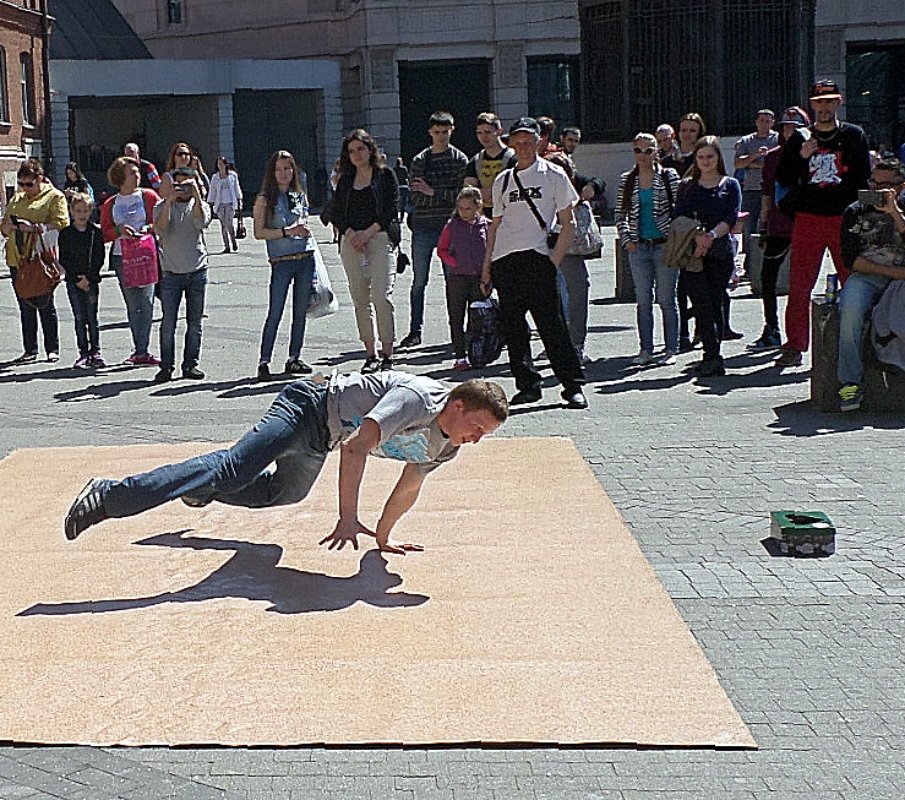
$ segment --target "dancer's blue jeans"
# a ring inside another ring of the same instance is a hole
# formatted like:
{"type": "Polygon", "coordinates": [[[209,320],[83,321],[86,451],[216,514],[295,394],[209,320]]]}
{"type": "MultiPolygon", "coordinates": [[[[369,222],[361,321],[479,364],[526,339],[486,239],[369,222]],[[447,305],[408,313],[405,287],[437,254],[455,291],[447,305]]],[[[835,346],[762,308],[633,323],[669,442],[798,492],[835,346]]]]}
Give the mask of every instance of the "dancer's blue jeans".
{"type": "Polygon", "coordinates": [[[109,517],[131,516],[184,496],[200,501],[215,500],[225,504],[254,508],[297,503],[308,495],[322,468],[328,453],[328,436],[326,408],[326,385],[304,379],[290,384],[283,389],[261,420],[232,447],[196,457],[180,463],[162,466],[148,472],[109,483],[103,504],[109,517]]]}

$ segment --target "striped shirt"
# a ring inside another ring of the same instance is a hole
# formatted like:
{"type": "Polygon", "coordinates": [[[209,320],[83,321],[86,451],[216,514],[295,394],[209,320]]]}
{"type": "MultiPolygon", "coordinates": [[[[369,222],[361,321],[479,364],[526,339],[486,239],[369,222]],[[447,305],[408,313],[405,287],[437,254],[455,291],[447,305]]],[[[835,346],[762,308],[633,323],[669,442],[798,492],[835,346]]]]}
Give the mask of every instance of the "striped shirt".
{"type": "Polygon", "coordinates": [[[413,219],[413,227],[431,227],[442,228],[455,209],[456,198],[463,185],[468,160],[464,153],[452,145],[441,153],[435,153],[428,147],[413,158],[410,170],[410,179],[421,178],[435,191],[431,197],[416,191],[411,192],[411,201],[415,208],[413,219]]]}
{"type": "MultiPolygon", "coordinates": [[[[634,169],[622,174],[619,187],[615,212],[617,229],[622,246],[640,241],[640,208],[638,173],[634,169]],[[631,195],[626,201],[626,192],[632,176],[631,195]]],[[[679,175],[672,169],[655,168],[652,185],[653,191],[653,209],[654,219],[661,236],[666,237],[673,214],[673,207],[678,189],[679,175]],[[669,182],[673,204],[670,204],[670,196],[666,188],[665,181],[669,182]]]]}

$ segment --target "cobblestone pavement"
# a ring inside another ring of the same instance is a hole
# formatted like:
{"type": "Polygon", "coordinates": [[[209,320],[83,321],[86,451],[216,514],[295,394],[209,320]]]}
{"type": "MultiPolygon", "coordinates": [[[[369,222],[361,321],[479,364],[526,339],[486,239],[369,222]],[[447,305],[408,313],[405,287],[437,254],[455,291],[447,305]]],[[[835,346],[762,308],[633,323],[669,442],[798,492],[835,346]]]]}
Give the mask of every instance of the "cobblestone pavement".
{"type": "MultiPolygon", "coordinates": [[[[552,383],[539,407],[515,414],[499,435],[560,435],[572,438],[621,512],[761,747],[756,751],[585,748],[197,749],[0,747],[0,800],[206,798],[390,798],[404,800],[519,798],[790,800],[901,800],[905,795],[905,686],[903,679],[903,599],[905,595],[905,502],[897,477],[905,444],[902,417],[821,414],[808,403],[807,367],[778,373],[765,355],[746,355],[743,341],[726,345],[728,377],[696,383],[686,371],[692,355],[669,367],[635,368],[629,363],[636,350],[633,306],[614,303],[612,246],[593,263],[588,412],[564,411],[552,383]],[[773,558],[764,547],[770,509],[785,508],[825,510],[836,522],[838,554],[822,559],[773,558]]],[[[199,440],[219,441],[239,435],[258,417],[276,388],[251,382],[264,309],[267,271],[259,244],[245,240],[240,255],[214,256],[202,361],[208,380],[154,386],[151,371],[114,367],[101,376],[46,364],[1,368],[0,455],[17,447],[199,440]]],[[[310,323],[305,356],[323,369],[360,363],[347,303],[336,316],[310,323]]],[[[401,358],[401,368],[452,379],[449,357],[435,346],[445,341],[442,282],[435,268],[429,290],[425,347],[401,358]]],[[[102,286],[102,340],[108,361],[119,361],[129,352],[121,301],[113,280],[102,286]]],[[[18,327],[9,282],[0,283],[1,360],[18,356],[18,327]]],[[[761,328],[759,302],[741,290],[733,304],[733,325],[751,340],[761,328]]],[[[60,292],[64,362],[74,361],[70,315],[60,292]]],[[[410,271],[397,285],[400,328],[406,321],[410,271]]],[[[348,297],[333,247],[324,247],[342,298],[348,297]]],[[[505,369],[494,365],[487,375],[505,376],[505,369]]]]}

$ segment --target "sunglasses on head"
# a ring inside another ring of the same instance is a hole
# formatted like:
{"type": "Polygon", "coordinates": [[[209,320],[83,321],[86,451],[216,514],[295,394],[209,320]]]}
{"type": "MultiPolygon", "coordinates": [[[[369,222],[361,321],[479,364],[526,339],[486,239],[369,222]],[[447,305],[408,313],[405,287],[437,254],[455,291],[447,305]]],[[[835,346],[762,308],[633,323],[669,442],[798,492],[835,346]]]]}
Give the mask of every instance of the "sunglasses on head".
{"type": "Polygon", "coordinates": [[[655,151],[657,149],[653,147],[641,148],[637,147],[633,147],[633,152],[636,154],[652,155],[655,151]]]}

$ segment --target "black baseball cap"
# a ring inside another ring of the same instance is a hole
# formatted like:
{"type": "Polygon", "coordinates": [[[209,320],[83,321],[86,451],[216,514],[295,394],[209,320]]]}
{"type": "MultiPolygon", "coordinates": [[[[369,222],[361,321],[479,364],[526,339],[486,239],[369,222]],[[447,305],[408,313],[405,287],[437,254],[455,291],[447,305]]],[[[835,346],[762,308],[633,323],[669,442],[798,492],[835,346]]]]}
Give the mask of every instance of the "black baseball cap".
{"type": "Polygon", "coordinates": [[[511,135],[517,132],[528,132],[533,133],[538,136],[540,136],[540,126],[536,119],[526,116],[518,119],[509,127],[509,134],[511,135]]]}
{"type": "Polygon", "coordinates": [[[828,79],[823,79],[815,82],[812,86],[809,99],[813,100],[821,98],[836,99],[841,99],[842,95],[836,82],[828,79]]]}

